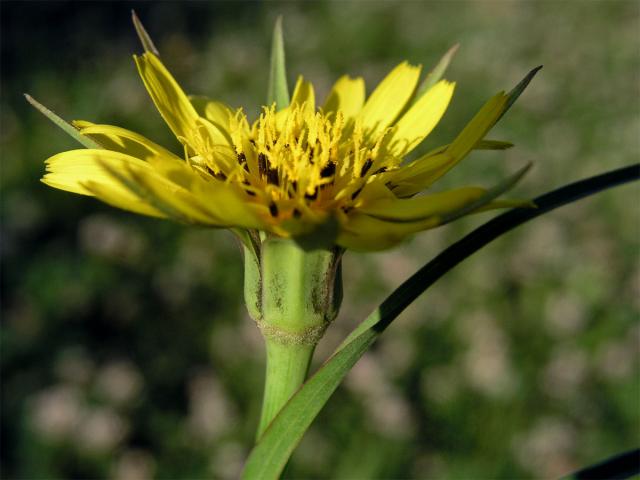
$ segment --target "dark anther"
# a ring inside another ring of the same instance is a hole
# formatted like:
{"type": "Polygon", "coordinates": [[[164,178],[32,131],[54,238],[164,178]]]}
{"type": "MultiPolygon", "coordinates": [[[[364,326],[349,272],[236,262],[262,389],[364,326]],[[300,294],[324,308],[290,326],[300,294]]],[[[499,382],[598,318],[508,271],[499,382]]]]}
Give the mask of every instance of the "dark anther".
{"type": "Polygon", "coordinates": [[[301,217],[301,213],[297,208],[293,210],[293,214],[294,218],[299,218],[301,217]]]}
{"type": "Polygon", "coordinates": [[[351,197],[352,200],[356,200],[354,199],[360,194],[364,187],[364,185],[363,185],[352,194],[351,197]]]}
{"type": "Polygon", "coordinates": [[[314,200],[317,198],[318,194],[318,187],[316,187],[313,193],[314,194],[305,194],[305,198],[308,200],[314,200]]]}
{"type": "Polygon", "coordinates": [[[368,159],[367,159],[362,167],[360,174],[360,177],[364,177],[368,171],[371,167],[373,163],[373,162],[370,158],[368,159]]]}
{"type": "Polygon", "coordinates": [[[350,212],[350,211],[354,209],[353,208],[352,206],[347,206],[349,207],[342,207],[343,212],[346,214],[350,212]]]}
{"type": "Polygon", "coordinates": [[[327,178],[332,176],[334,175],[336,170],[336,166],[335,162],[331,161],[329,161],[329,163],[322,168],[320,172],[320,176],[323,178],[327,178]]]}
{"type": "Polygon", "coordinates": [[[237,154],[237,159],[239,164],[243,166],[245,171],[248,172],[249,172],[249,168],[247,162],[246,155],[242,152],[241,152],[237,154]]]}
{"type": "Polygon", "coordinates": [[[249,140],[251,144],[255,146],[256,144],[255,140],[251,139],[249,140]]]}
{"type": "Polygon", "coordinates": [[[314,156],[314,152],[312,148],[309,152],[308,157],[310,163],[313,164],[314,164],[313,158],[314,156]]]}
{"type": "Polygon", "coordinates": [[[266,174],[267,168],[267,158],[265,154],[261,153],[258,156],[258,164],[259,174],[262,176],[266,174]]]}
{"type": "Polygon", "coordinates": [[[258,164],[259,174],[264,177],[266,177],[268,183],[271,184],[278,185],[279,183],[278,170],[271,168],[270,163],[266,155],[261,152],[258,156],[258,164]]]}
{"type": "Polygon", "coordinates": [[[383,173],[387,171],[387,167],[383,166],[374,172],[373,175],[380,174],[378,173],[383,173]]]}
{"type": "Polygon", "coordinates": [[[222,172],[217,173],[212,170],[209,166],[206,166],[207,171],[210,175],[219,180],[223,181],[227,179],[227,176],[222,172]]]}
{"type": "MultiPolygon", "coordinates": [[[[252,191],[248,189],[245,189],[245,191],[248,195],[253,196],[257,195],[252,191]]],[[[247,186],[251,186],[251,184],[248,180],[244,180],[242,183],[247,186]]]]}
{"type": "Polygon", "coordinates": [[[268,169],[266,173],[267,173],[267,181],[269,184],[278,185],[279,183],[279,178],[277,169],[269,168],[268,169]]]}
{"type": "Polygon", "coordinates": [[[270,214],[274,217],[277,217],[278,215],[278,210],[277,205],[273,202],[272,201],[269,207],[270,214]]]}

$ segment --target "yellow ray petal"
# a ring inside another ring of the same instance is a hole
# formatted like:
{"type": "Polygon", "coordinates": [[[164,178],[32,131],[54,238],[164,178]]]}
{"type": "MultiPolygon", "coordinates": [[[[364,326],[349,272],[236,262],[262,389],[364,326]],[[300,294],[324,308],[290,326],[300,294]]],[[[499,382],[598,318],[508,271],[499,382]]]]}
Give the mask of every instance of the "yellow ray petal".
{"type": "Polygon", "coordinates": [[[362,121],[363,131],[371,137],[381,132],[394,122],[414,94],[420,75],[421,67],[411,65],[404,61],[392,70],[375,89],[367,100],[358,116],[362,121]]]}
{"type": "Polygon", "coordinates": [[[166,157],[159,157],[154,161],[154,165],[121,153],[107,150],[84,149],[61,153],[47,160],[48,172],[42,180],[46,183],[60,189],[87,195],[94,195],[108,203],[128,210],[172,218],[181,222],[214,226],[238,226],[256,228],[261,223],[257,220],[256,209],[243,203],[232,187],[220,182],[207,182],[182,162],[166,157]]]}
{"type": "Polygon", "coordinates": [[[427,185],[434,173],[439,171],[444,166],[452,162],[453,157],[445,152],[439,153],[432,153],[425,155],[410,163],[397,169],[382,174],[381,176],[389,184],[396,195],[401,196],[407,196],[403,193],[399,193],[405,185],[411,190],[418,188],[413,195],[426,187],[419,188],[423,184],[427,185]]]}
{"type": "Polygon", "coordinates": [[[139,214],[160,218],[167,218],[167,216],[154,208],[150,205],[142,201],[128,190],[119,185],[115,189],[112,184],[105,184],[94,181],[89,181],[82,184],[85,189],[98,199],[114,207],[130,211],[139,214]]]}
{"type": "MultiPolygon", "coordinates": [[[[515,186],[530,168],[532,164],[528,164],[489,189],[477,187],[467,187],[405,199],[380,199],[374,200],[365,205],[360,207],[359,211],[383,220],[399,222],[414,222],[423,220],[429,217],[436,216],[440,219],[440,223],[445,223],[470,213],[474,212],[493,201],[497,209],[498,203],[494,201],[498,197],[515,186]]],[[[514,204],[504,204],[512,206],[514,204]]]]}
{"type": "Polygon", "coordinates": [[[351,215],[340,217],[344,232],[340,239],[344,247],[362,249],[377,249],[388,248],[401,240],[404,236],[449,222],[466,215],[497,208],[516,207],[536,207],[531,202],[518,200],[495,200],[502,194],[513,187],[525,174],[532,165],[528,164],[490,189],[475,187],[466,187],[443,192],[406,199],[388,198],[373,199],[359,206],[351,215]]]}
{"type": "Polygon", "coordinates": [[[165,121],[176,136],[189,138],[190,131],[194,128],[198,115],[187,96],[159,59],[152,53],[148,52],[139,57],[133,56],[144,84],[157,108],[165,121]]]}
{"type": "Polygon", "coordinates": [[[167,215],[184,222],[215,226],[236,226],[248,228],[260,228],[264,226],[261,217],[269,214],[268,208],[247,202],[245,193],[235,185],[222,182],[212,179],[208,181],[204,179],[185,163],[164,157],[160,157],[154,160],[152,170],[141,168],[139,164],[129,163],[122,169],[109,169],[109,173],[129,190],[142,198],[146,198],[150,203],[167,215]]]}
{"type": "MultiPolygon", "coordinates": [[[[208,182],[192,172],[188,166],[179,164],[165,165],[164,174],[173,181],[173,188],[168,188],[162,177],[149,175],[135,167],[130,167],[122,175],[118,172],[120,180],[133,191],[150,199],[174,217],[188,223],[219,227],[265,228],[265,226],[258,214],[260,207],[249,203],[243,198],[243,194],[234,186],[220,182],[208,182]]],[[[264,206],[263,214],[268,216],[268,209],[264,206]]]]}
{"type": "Polygon", "coordinates": [[[160,157],[169,157],[179,160],[180,158],[168,150],[137,133],[120,127],[109,125],[94,124],[86,121],[74,121],[73,125],[80,129],[80,133],[93,139],[109,150],[120,152],[140,159],[149,161],[150,159],[160,157]]]}
{"type": "Polygon", "coordinates": [[[291,99],[291,105],[305,105],[305,112],[312,115],[315,111],[315,94],[313,85],[309,82],[304,80],[303,76],[299,76],[294,89],[291,99]]]}
{"type": "MultiPolygon", "coordinates": [[[[373,251],[386,249],[394,246],[409,236],[415,233],[437,227],[463,215],[479,213],[489,210],[516,207],[535,208],[534,204],[526,200],[494,200],[472,209],[466,208],[472,206],[488,192],[484,189],[469,187],[436,195],[444,195],[439,199],[430,199],[429,205],[421,205],[417,203],[408,208],[395,206],[386,200],[377,207],[378,212],[390,217],[387,219],[366,214],[360,209],[343,221],[343,225],[337,240],[337,244],[345,248],[362,251],[373,251]],[[413,221],[408,217],[413,214],[420,215],[429,215],[424,218],[413,221]],[[457,210],[451,210],[452,204],[445,205],[452,199],[457,202],[457,210]]],[[[411,200],[396,200],[396,202],[410,202],[426,197],[419,197],[411,200]]]]}
{"type": "Polygon", "coordinates": [[[485,104],[444,152],[434,155],[430,153],[425,155],[393,172],[389,172],[388,179],[393,185],[393,190],[395,194],[401,197],[411,196],[427,188],[463,159],[483,138],[500,117],[507,107],[508,96],[501,92],[489,99],[485,104]]]}
{"type": "Polygon", "coordinates": [[[408,223],[401,223],[384,221],[364,214],[356,213],[348,217],[348,222],[344,224],[337,239],[337,244],[345,248],[360,251],[370,251],[383,250],[391,247],[397,244],[411,234],[437,226],[437,219],[431,218],[420,222],[408,223]]]}
{"type": "Polygon", "coordinates": [[[228,131],[230,126],[231,119],[234,115],[232,110],[226,105],[221,102],[211,101],[207,103],[204,111],[205,113],[205,117],[211,122],[222,127],[228,131]]]}
{"type": "Polygon", "coordinates": [[[363,77],[351,78],[347,74],[338,79],[332,88],[324,104],[323,109],[326,113],[340,111],[343,113],[345,120],[349,120],[359,113],[364,104],[365,98],[365,83],[363,77]]]}
{"type": "Polygon", "coordinates": [[[93,193],[87,190],[84,185],[87,182],[92,181],[104,185],[108,185],[119,191],[123,190],[121,186],[109,173],[101,162],[107,162],[113,169],[123,169],[130,164],[135,164],[151,173],[152,167],[144,161],[124,154],[106,150],[88,149],[79,149],[60,153],[46,160],[46,173],[42,180],[46,184],[63,190],[86,195],[93,195],[93,193]]]}
{"type": "Polygon", "coordinates": [[[438,124],[449,104],[455,88],[455,84],[442,79],[432,87],[403,115],[393,128],[389,141],[389,150],[392,154],[400,157],[405,155],[415,148],[438,124]]]}
{"type": "Polygon", "coordinates": [[[490,99],[485,104],[472,119],[462,131],[447,148],[447,152],[454,158],[454,164],[466,156],[494,125],[506,109],[509,98],[504,92],[500,92],[490,99]]]}
{"type": "Polygon", "coordinates": [[[487,190],[479,187],[465,187],[457,189],[407,199],[381,199],[359,208],[359,211],[382,220],[394,222],[418,222],[431,217],[444,217],[459,209],[476,201],[486,194],[487,190]]]}
{"type": "Polygon", "coordinates": [[[222,102],[210,99],[203,96],[188,96],[193,106],[199,115],[205,118],[210,122],[226,131],[229,131],[231,120],[234,115],[234,110],[222,102]]]}

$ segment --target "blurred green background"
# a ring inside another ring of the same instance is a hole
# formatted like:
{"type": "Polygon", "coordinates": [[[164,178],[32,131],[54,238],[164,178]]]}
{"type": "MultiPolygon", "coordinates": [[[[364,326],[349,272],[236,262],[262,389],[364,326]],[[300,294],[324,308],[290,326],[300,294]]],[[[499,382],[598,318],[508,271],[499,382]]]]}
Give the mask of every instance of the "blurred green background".
{"type": "MultiPolygon", "coordinates": [[[[48,188],[39,182],[46,157],[77,146],[22,99],[26,91],[67,119],[83,119],[129,127],[179,152],[178,145],[155,111],[137,75],[130,54],[142,51],[130,22],[130,9],[135,7],[169,67],[188,92],[213,96],[254,115],[265,97],[270,33],[277,14],[284,15],[290,83],[300,72],[313,81],[322,97],[340,74],[364,75],[370,88],[394,65],[405,59],[430,67],[456,41],[462,45],[447,76],[459,84],[449,111],[424,148],[448,142],[490,95],[513,86],[531,67],[546,66],[490,137],[513,141],[517,146],[508,152],[476,152],[447,177],[439,188],[476,182],[489,185],[531,160],[537,165],[514,193],[530,197],[573,180],[637,161],[640,148],[640,4],[636,1],[562,1],[526,2],[506,1],[281,3],[275,2],[2,2],[1,182],[2,326],[2,478],[235,479],[250,448],[258,416],[263,371],[261,337],[242,306],[241,253],[228,232],[188,228],[119,211],[90,199],[48,188]]],[[[293,457],[286,475],[298,478],[552,478],[635,445],[640,437],[639,323],[640,293],[638,186],[625,186],[550,214],[502,238],[456,268],[404,313],[350,374],[314,424],[293,457]]],[[[352,327],[404,279],[436,253],[491,216],[486,214],[419,235],[392,251],[367,255],[348,253],[344,261],[346,291],[343,310],[317,350],[317,364],[327,356],[352,327]]]]}

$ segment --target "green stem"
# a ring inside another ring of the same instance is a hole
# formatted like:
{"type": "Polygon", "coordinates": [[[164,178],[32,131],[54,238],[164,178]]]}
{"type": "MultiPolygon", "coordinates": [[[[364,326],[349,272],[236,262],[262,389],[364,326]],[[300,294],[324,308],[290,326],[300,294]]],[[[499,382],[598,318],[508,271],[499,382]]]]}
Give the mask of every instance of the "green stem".
{"type": "Polygon", "coordinates": [[[313,354],[316,345],[286,345],[266,338],[266,364],[265,387],[261,416],[257,432],[256,438],[259,439],[268,426],[292,395],[305,381],[313,354]]]}
{"type": "Polygon", "coordinates": [[[324,249],[306,250],[292,240],[266,236],[261,242],[258,251],[245,250],[245,298],[249,312],[257,323],[265,340],[267,358],[264,395],[261,417],[257,433],[258,440],[280,410],[300,386],[304,383],[315,347],[330,322],[336,317],[342,297],[340,251],[336,249],[324,249]]]}

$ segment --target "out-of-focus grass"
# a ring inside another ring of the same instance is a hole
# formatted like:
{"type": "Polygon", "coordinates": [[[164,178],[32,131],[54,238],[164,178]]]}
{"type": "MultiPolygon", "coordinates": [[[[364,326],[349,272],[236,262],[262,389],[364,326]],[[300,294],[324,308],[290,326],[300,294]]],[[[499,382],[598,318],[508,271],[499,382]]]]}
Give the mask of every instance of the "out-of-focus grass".
{"type": "MultiPolygon", "coordinates": [[[[523,197],[636,160],[640,151],[639,48],[640,4],[620,1],[564,2],[351,2],[321,3],[250,3],[2,2],[2,154],[2,467],[7,478],[235,478],[249,449],[258,413],[262,375],[262,340],[241,306],[241,255],[228,233],[186,228],[117,211],[95,201],[50,189],[39,183],[45,157],[76,146],[22,100],[25,90],[65,117],[117,124],[141,132],[167,146],[177,148],[139,82],[129,54],[140,51],[129,17],[129,8],[136,8],[173,73],[190,92],[215,97],[255,114],[265,95],[270,30],[277,14],[284,14],[290,82],[301,72],[324,94],[339,74],[363,75],[371,86],[403,58],[430,66],[454,42],[462,46],[447,76],[459,84],[450,111],[424,148],[449,141],[489,95],[512,86],[533,66],[545,64],[543,71],[491,136],[518,144],[506,153],[477,152],[446,177],[445,185],[493,182],[531,159],[537,166],[514,193],[523,197]]],[[[628,186],[553,213],[507,236],[460,266],[412,306],[353,371],[311,429],[292,460],[288,475],[299,478],[550,478],[633,445],[639,433],[638,327],[639,291],[637,186],[628,186]]],[[[346,298],[342,313],[317,350],[319,361],[395,286],[438,251],[487,217],[479,216],[421,235],[392,251],[374,255],[346,254],[346,298]]]]}

